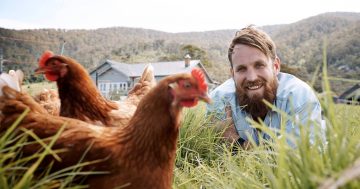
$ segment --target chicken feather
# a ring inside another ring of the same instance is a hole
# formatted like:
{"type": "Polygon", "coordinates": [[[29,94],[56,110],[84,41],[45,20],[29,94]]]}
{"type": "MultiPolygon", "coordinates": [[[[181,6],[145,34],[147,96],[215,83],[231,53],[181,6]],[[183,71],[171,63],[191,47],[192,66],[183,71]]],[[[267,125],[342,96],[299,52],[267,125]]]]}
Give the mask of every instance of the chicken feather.
{"type": "Polygon", "coordinates": [[[36,71],[36,73],[43,73],[48,80],[57,81],[58,90],[61,103],[60,114],[62,116],[79,119],[90,123],[101,124],[105,126],[122,126],[128,123],[128,122],[134,113],[140,100],[155,84],[155,79],[152,66],[150,64],[146,67],[140,80],[129,93],[128,98],[123,101],[111,101],[104,98],[99,91],[87,72],[84,67],[75,60],[69,57],[52,54],[50,51],[45,51],[39,61],[39,67],[36,71]]]}
{"type": "MultiPolygon", "coordinates": [[[[77,163],[84,152],[89,148],[84,160],[89,161],[100,159],[104,161],[83,168],[96,171],[105,171],[109,173],[104,175],[94,175],[87,178],[86,183],[91,188],[113,188],[117,187],[132,188],[147,188],[166,189],[171,188],[172,182],[177,140],[179,132],[182,108],[185,100],[187,107],[195,106],[199,100],[210,101],[207,95],[207,86],[198,74],[193,72],[169,76],[163,79],[140,100],[138,107],[128,124],[122,127],[102,127],[71,118],[47,115],[34,111],[30,111],[18,126],[31,130],[41,138],[52,136],[59,131],[62,125],[66,125],[63,132],[59,137],[54,147],[55,149],[66,148],[65,152],[58,154],[63,161],[54,163],[54,168],[62,168],[77,163]]],[[[34,109],[31,103],[22,100],[26,94],[17,92],[6,85],[3,89],[4,95],[0,97],[1,101],[0,110],[5,114],[5,118],[1,122],[2,129],[6,129],[26,108],[34,109]]],[[[30,147],[24,148],[25,154],[34,153],[39,148],[30,147]]]]}

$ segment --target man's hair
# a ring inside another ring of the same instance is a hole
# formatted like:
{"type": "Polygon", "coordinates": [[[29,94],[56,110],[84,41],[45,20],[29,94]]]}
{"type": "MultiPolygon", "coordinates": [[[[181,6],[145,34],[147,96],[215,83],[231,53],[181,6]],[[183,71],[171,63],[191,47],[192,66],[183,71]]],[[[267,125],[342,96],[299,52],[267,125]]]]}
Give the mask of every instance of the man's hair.
{"type": "Polygon", "coordinates": [[[254,47],[258,49],[265,54],[265,55],[273,60],[275,60],[276,56],[276,48],[275,44],[268,34],[261,30],[256,28],[252,25],[250,25],[236,32],[235,36],[232,41],[228,50],[228,58],[232,68],[233,66],[232,59],[232,55],[234,50],[234,46],[238,44],[241,44],[250,46],[254,47]]]}

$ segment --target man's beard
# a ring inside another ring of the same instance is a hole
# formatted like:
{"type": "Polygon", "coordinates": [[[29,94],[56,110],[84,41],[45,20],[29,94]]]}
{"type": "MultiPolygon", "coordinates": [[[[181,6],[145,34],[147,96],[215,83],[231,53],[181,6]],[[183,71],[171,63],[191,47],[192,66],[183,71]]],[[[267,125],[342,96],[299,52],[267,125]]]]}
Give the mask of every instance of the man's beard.
{"type": "Polygon", "coordinates": [[[264,119],[267,113],[271,108],[266,105],[263,101],[264,100],[265,100],[270,103],[273,103],[276,97],[276,93],[278,85],[278,81],[276,77],[275,75],[272,81],[266,81],[266,80],[262,78],[254,81],[246,81],[244,82],[239,86],[236,85],[236,93],[238,101],[240,106],[243,106],[245,111],[250,114],[251,114],[254,120],[257,121],[257,117],[258,118],[264,119]],[[260,83],[263,83],[264,91],[261,95],[257,94],[250,96],[247,95],[246,90],[247,92],[246,85],[255,85],[260,82],[260,83]]]}

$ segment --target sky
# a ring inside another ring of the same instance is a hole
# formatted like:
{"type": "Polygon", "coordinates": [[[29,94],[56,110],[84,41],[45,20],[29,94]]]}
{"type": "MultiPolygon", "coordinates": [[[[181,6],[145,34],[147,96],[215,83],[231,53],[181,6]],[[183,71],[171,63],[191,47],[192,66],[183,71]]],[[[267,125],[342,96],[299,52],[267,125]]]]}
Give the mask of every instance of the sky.
{"type": "Polygon", "coordinates": [[[227,29],[239,29],[251,24],[259,26],[282,24],[288,24],[327,12],[360,12],[360,0],[251,0],[0,0],[0,27],[10,29],[35,29],[44,28],[67,29],[93,29],[111,27],[131,27],[149,29],[174,33],[181,32],[204,31],[227,29]]]}

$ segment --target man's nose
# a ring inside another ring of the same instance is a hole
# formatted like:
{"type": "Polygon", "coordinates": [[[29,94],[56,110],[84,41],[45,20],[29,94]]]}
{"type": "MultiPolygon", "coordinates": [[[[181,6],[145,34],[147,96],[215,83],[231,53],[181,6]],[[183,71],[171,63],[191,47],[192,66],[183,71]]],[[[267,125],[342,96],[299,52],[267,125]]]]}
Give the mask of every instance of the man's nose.
{"type": "Polygon", "coordinates": [[[246,79],[249,81],[255,81],[257,79],[257,75],[255,71],[256,70],[250,69],[249,69],[246,74],[246,79]]]}

